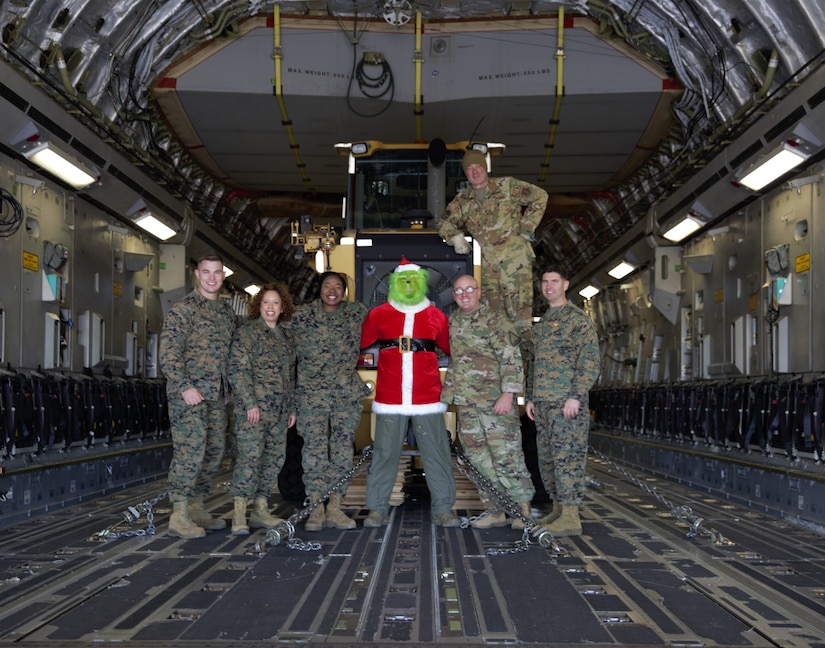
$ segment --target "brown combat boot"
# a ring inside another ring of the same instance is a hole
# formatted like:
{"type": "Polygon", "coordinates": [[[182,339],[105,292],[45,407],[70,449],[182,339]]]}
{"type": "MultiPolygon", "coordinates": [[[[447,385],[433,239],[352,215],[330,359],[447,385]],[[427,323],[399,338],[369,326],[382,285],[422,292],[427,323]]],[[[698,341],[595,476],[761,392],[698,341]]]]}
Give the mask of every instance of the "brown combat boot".
{"type": "Polygon", "coordinates": [[[389,514],[383,514],[378,511],[371,511],[363,521],[363,526],[366,528],[379,528],[388,524],[389,518],[389,514]]]}
{"type": "Polygon", "coordinates": [[[332,493],[326,506],[326,526],[332,528],[343,530],[353,529],[357,526],[356,522],[347,516],[340,508],[342,497],[340,493],[332,493]]]}
{"type": "Polygon", "coordinates": [[[234,507],[231,533],[234,535],[248,535],[250,531],[246,521],[247,499],[241,496],[236,496],[234,499],[234,507]]]}
{"type": "Polygon", "coordinates": [[[203,496],[199,495],[194,498],[188,506],[188,510],[189,518],[192,522],[206,530],[218,530],[226,528],[226,521],[221,518],[214,518],[204,509],[203,496]]]}
{"type": "Polygon", "coordinates": [[[323,529],[325,525],[325,510],[319,493],[309,493],[310,503],[311,504],[319,503],[305,522],[305,531],[319,531],[323,529]]]}
{"type": "Polygon", "coordinates": [[[252,528],[265,528],[269,529],[274,528],[283,521],[282,518],[271,515],[268,509],[268,503],[266,497],[258,496],[254,498],[253,509],[250,515],[249,520],[249,526],[252,528]]]}
{"type": "Polygon", "coordinates": [[[542,525],[547,525],[555,521],[561,516],[562,512],[562,506],[558,500],[554,498],[552,511],[538,520],[538,523],[542,525]]]}
{"type": "Polygon", "coordinates": [[[559,518],[547,525],[543,525],[544,528],[555,536],[560,537],[581,535],[582,528],[577,506],[562,506],[562,512],[559,518]]]}
{"type": "Polygon", "coordinates": [[[484,528],[502,527],[507,525],[506,514],[502,511],[497,511],[493,509],[488,509],[483,515],[483,517],[479,517],[478,519],[471,521],[471,526],[475,528],[486,529],[484,528]]]}
{"type": "Polygon", "coordinates": [[[520,516],[513,519],[511,526],[512,529],[521,530],[525,529],[527,525],[526,519],[528,521],[532,520],[532,510],[530,502],[522,502],[518,504],[520,508],[520,516]]]}
{"type": "Polygon", "coordinates": [[[169,535],[185,539],[192,539],[205,537],[206,533],[204,529],[191,521],[188,514],[187,501],[179,501],[172,504],[173,511],[169,521],[168,531],[169,535]]]}
{"type": "Polygon", "coordinates": [[[460,519],[451,511],[448,511],[440,513],[431,513],[431,521],[435,526],[439,526],[449,528],[459,527],[461,523],[460,519]]]}

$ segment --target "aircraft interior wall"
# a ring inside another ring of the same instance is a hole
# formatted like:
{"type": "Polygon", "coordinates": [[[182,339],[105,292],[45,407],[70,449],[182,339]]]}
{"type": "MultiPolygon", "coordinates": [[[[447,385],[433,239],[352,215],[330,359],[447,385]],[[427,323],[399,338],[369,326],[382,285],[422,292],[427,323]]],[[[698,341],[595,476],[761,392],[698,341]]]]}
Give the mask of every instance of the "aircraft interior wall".
{"type": "MultiPolygon", "coordinates": [[[[10,160],[0,158],[0,185],[22,209],[19,224],[7,226],[3,234],[0,268],[5,279],[0,285],[0,300],[6,314],[2,362],[16,368],[60,370],[79,373],[84,367],[102,369],[105,365],[132,375],[145,375],[149,337],[160,332],[162,321],[159,293],[153,287],[159,286],[159,245],[149,238],[129,229],[65,190],[32,176],[10,160]]],[[[11,204],[4,204],[7,215],[12,213],[11,204]]],[[[150,354],[148,365],[156,364],[150,354]]]]}
{"type": "Polygon", "coordinates": [[[819,162],[800,173],[793,185],[785,183],[678,247],[669,245],[652,249],[648,267],[616,285],[607,288],[584,304],[598,324],[604,359],[603,375],[589,398],[595,423],[590,445],[634,467],[757,506],[788,519],[820,528],[825,521],[814,493],[821,483],[825,452],[822,423],[825,418],[825,356],[822,324],[825,308],[822,298],[825,239],[821,225],[825,209],[823,164],[819,162]]]}
{"type": "Polygon", "coordinates": [[[606,362],[601,382],[605,386],[636,385],[740,377],[769,377],[779,375],[814,376],[825,371],[822,321],[825,316],[825,301],[816,297],[823,287],[825,260],[825,232],[820,224],[825,214],[825,197],[823,193],[823,164],[808,169],[809,183],[796,186],[783,185],[679,247],[672,245],[651,248],[647,267],[616,285],[606,288],[584,305],[597,322],[606,362]]]}
{"type": "MultiPolygon", "coordinates": [[[[816,296],[822,289],[825,246],[820,225],[825,213],[822,161],[802,170],[793,186],[783,184],[682,245],[648,245],[648,259],[638,259],[644,268],[583,304],[598,323],[604,362],[600,389],[624,389],[707,383],[718,387],[735,380],[772,381],[787,380],[816,385],[825,371],[822,318],[825,306],[816,296]]],[[[3,231],[0,243],[0,362],[6,375],[18,372],[78,377],[90,372],[98,378],[108,370],[116,377],[153,380],[156,375],[157,344],[165,309],[191,287],[186,264],[204,246],[201,231],[212,234],[202,222],[186,245],[162,245],[89,201],[41,177],[19,162],[0,154],[0,186],[19,203],[20,223],[3,231]]],[[[51,471],[58,493],[43,506],[66,500],[60,493],[79,485],[78,498],[152,475],[162,475],[168,465],[168,431],[156,413],[135,441],[159,440],[165,449],[140,456],[140,446],[121,445],[124,458],[119,464],[88,456],[97,478],[86,480],[87,471],[51,471]]],[[[34,456],[45,449],[31,448],[5,445],[3,491],[11,483],[28,493],[44,492],[34,456]],[[27,474],[11,476],[23,465],[27,474]]],[[[116,433],[111,431],[95,439],[89,436],[98,423],[91,421],[73,442],[84,452],[95,451],[116,433]]],[[[12,506],[14,515],[27,515],[33,500],[8,498],[3,514],[12,506]]],[[[596,424],[620,429],[629,425],[599,411],[596,424]]],[[[736,431],[723,431],[726,441],[743,435],[744,418],[736,431]]],[[[788,458],[811,445],[797,442],[788,458]]],[[[13,209],[5,205],[4,220],[14,221],[13,209]]],[[[666,436],[670,430],[646,428],[645,432],[666,436]]],[[[801,426],[798,432],[810,440],[812,428],[801,426]]],[[[814,456],[822,458],[821,438],[814,456]]]]}

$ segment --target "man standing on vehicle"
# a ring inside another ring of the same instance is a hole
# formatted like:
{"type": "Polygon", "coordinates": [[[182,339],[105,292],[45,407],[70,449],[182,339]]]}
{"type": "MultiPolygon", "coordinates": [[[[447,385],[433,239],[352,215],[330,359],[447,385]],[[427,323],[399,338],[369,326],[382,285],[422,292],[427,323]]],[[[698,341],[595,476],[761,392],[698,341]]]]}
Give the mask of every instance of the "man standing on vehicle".
{"type": "Polygon", "coordinates": [[[545,212],[548,196],[545,190],[532,184],[511,177],[489,178],[486,157],[480,151],[470,150],[463,157],[462,166],[470,184],[451,201],[439,223],[438,234],[460,254],[470,253],[470,247],[464,236],[466,231],[481,245],[482,265],[481,283],[492,309],[502,309],[512,321],[523,341],[529,340],[532,323],[533,288],[532,264],[535,258],[533,249],[534,233],[545,212]]]}

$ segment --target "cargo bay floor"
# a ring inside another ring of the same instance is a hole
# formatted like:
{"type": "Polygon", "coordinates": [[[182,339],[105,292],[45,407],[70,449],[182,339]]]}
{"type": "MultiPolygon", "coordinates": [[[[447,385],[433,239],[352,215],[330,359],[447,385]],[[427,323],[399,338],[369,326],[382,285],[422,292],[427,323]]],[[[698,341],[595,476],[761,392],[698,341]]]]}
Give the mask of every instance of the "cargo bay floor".
{"type": "MultiPolygon", "coordinates": [[[[319,546],[306,552],[264,542],[265,531],[234,537],[228,530],[209,532],[205,538],[186,541],[166,535],[170,503],[164,498],[153,507],[156,533],[99,540],[98,532],[123,520],[124,509],[161,496],[166,482],[157,481],[0,528],[0,646],[78,646],[120,641],[132,646],[269,646],[277,644],[396,645],[453,644],[471,647],[494,644],[545,646],[742,646],[825,647],[825,554],[822,534],[652,477],[631,473],[601,459],[590,457],[582,536],[556,539],[548,548],[535,542],[516,552],[523,533],[509,529],[442,528],[431,525],[426,495],[402,493],[386,528],[366,529],[360,525],[367,512],[357,501],[363,491],[363,475],[354,482],[344,504],[359,523],[357,530],[307,533],[299,523],[294,537],[319,546]]],[[[231,502],[223,473],[206,505],[213,514],[231,518],[231,502]]],[[[462,517],[479,513],[472,485],[456,470],[460,494],[456,509],[462,517]]],[[[272,496],[281,516],[293,515],[296,505],[272,496]]],[[[123,530],[146,528],[143,517],[123,530]]]]}

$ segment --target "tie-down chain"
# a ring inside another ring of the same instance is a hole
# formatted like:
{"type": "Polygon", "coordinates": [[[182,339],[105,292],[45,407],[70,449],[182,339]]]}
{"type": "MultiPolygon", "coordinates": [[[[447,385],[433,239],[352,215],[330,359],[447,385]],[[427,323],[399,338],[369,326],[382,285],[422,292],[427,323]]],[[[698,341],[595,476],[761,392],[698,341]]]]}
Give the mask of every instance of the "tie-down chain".
{"type": "Polygon", "coordinates": [[[323,496],[313,503],[308,503],[309,499],[305,500],[304,507],[282,522],[274,528],[267,531],[263,539],[256,542],[255,547],[255,552],[264,553],[266,545],[276,546],[284,542],[289,549],[304,551],[317,551],[321,549],[321,544],[317,542],[308,542],[294,536],[297,524],[309,517],[318,506],[323,506],[332,494],[341,492],[346,490],[346,486],[357,476],[366,469],[368,460],[372,453],[372,446],[366,446],[362,451],[361,459],[348,471],[343,474],[329,489],[323,496]]]}
{"type": "Polygon", "coordinates": [[[663,495],[653,488],[630,473],[611,459],[591,446],[590,451],[592,453],[622,475],[626,479],[653,497],[670,510],[676,519],[686,523],[690,527],[685,538],[692,539],[700,535],[707,535],[716,546],[729,546],[735,544],[726,538],[722,533],[715,529],[707,527],[704,523],[704,519],[694,514],[691,507],[687,505],[676,505],[672,503],[663,495]]]}
{"type": "Polygon", "coordinates": [[[90,539],[95,540],[108,540],[126,537],[151,536],[156,534],[156,528],[154,524],[154,508],[157,503],[168,495],[165,491],[151,500],[147,500],[134,506],[130,506],[122,513],[124,518],[93,535],[90,539]],[[140,519],[142,515],[146,515],[147,525],[145,529],[123,530],[118,528],[127,525],[132,525],[140,519]]]}
{"type": "Polygon", "coordinates": [[[508,514],[512,517],[520,519],[525,525],[521,540],[517,541],[513,547],[505,549],[497,548],[491,548],[486,551],[488,555],[500,555],[516,553],[526,551],[533,542],[531,534],[542,548],[552,549],[557,554],[566,553],[553,535],[543,526],[538,524],[531,518],[522,517],[520,506],[507,494],[500,491],[498,487],[475,468],[472,463],[462,450],[451,441],[451,447],[458,459],[456,463],[459,471],[464,475],[481,491],[486,493],[495,503],[497,508],[486,511],[479,515],[468,518],[462,518],[461,528],[468,528],[472,522],[480,520],[500,510],[508,514]]]}

